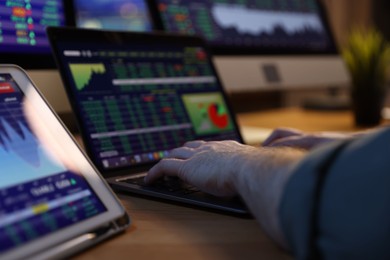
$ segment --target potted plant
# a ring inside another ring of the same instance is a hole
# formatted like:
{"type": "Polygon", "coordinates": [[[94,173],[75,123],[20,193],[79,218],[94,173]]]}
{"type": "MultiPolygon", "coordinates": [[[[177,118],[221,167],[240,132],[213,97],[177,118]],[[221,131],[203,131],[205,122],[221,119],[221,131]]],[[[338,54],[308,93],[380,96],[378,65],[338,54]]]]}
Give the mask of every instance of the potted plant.
{"type": "Polygon", "coordinates": [[[389,45],[380,33],[375,30],[372,29],[368,30],[356,30],[350,34],[346,45],[343,51],[343,56],[351,75],[351,99],[356,125],[361,126],[373,126],[379,124],[381,120],[381,112],[383,107],[386,94],[386,73],[390,58],[390,49],[389,45]]]}

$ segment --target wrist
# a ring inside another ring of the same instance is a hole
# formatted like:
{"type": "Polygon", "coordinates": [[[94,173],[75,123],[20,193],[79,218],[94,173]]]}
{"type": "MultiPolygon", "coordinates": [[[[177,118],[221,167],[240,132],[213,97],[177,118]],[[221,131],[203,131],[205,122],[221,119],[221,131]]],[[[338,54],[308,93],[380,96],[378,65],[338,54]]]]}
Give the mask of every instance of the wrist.
{"type": "Polygon", "coordinates": [[[258,167],[259,160],[262,160],[262,154],[259,148],[255,147],[248,147],[245,151],[241,151],[235,154],[231,161],[230,171],[231,181],[236,192],[240,194],[241,193],[240,189],[245,186],[244,183],[246,183],[247,178],[255,172],[258,167]]]}
{"type": "Polygon", "coordinates": [[[263,148],[256,151],[242,159],[240,171],[234,177],[234,181],[237,191],[242,197],[253,214],[260,223],[265,231],[275,240],[281,245],[286,248],[286,244],[284,240],[284,236],[280,228],[278,212],[281,199],[287,182],[293,172],[295,167],[305,154],[303,151],[290,148],[263,148]]]}

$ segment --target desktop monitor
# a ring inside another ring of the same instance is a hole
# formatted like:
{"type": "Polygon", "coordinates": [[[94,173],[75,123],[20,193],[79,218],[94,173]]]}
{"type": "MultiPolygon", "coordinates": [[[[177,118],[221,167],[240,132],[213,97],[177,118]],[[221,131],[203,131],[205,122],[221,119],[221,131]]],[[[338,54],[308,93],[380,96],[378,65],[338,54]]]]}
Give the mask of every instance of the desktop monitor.
{"type": "Polygon", "coordinates": [[[151,4],[153,16],[158,28],[171,32],[201,35],[209,42],[215,55],[215,61],[217,68],[228,91],[259,90],[270,90],[292,88],[301,88],[317,86],[325,87],[347,85],[348,81],[348,74],[343,62],[339,55],[321,3],[316,0],[202,0],[152,0],[151,4]]]}
{"type": "Polygon", "coordinates": [[[70,107],[66,98],[59,74],[55,69],[55,63],[51,53],[51,49],[46,34],[45,28],[48,26],[59,26],[72,25],[71,12],[71,8],[68,0],[5,0],[0,2],[0,63],[7,63],[16,64],[28,70],[30,76],[50,103],[55,108],[57,112],[70,111],[70,107]]]}
{"type": "Polygon", "coordinates": [[[107,29],[130,31],[151,31],[153,28],[147,4],[145,0],[73,0],[74,12],[77,27],[84,28],[107,29]]]}

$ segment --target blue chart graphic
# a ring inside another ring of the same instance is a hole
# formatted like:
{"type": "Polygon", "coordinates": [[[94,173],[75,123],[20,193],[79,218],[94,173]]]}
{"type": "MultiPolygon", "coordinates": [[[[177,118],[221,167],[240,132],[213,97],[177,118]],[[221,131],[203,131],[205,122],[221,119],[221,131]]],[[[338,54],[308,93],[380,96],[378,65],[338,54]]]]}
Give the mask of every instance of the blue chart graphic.
{"type": "Polygon", "coordinates": [[[14,118],[0,117],[0,143],[3,147],[5,153],[13,153],[24,159],[25,161],[33,167],[39,167],[40,162],[38,157],[37,144],[33,137],[31,133],[23,123],[15,120],[14,118]]]}
{"type": "Polygon", "coordinates": [[[0,188],[2,188],[34,180],[65,171],[67,169],[50,159],[41,146],[39,142],[28,127],[23,115],[21,105],[17,102],[12,102],[13,104],[0,103],[0,155],[1,161],[0,188]]]}

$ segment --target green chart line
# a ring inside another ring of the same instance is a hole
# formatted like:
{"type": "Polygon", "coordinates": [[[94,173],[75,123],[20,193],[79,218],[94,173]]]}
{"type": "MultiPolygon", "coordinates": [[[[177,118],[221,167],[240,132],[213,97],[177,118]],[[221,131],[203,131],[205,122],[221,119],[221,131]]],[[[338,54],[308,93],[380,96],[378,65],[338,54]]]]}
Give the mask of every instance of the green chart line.
{"type": "Polygon", "coordinates": [[[103,63],[92,63],[90,64],[69,64],[70,69],[75,82],[76,86],[79,91],[83,90],[89,83],[93,74],[104,74],[106,71],[105,67],[103,63]]]}

